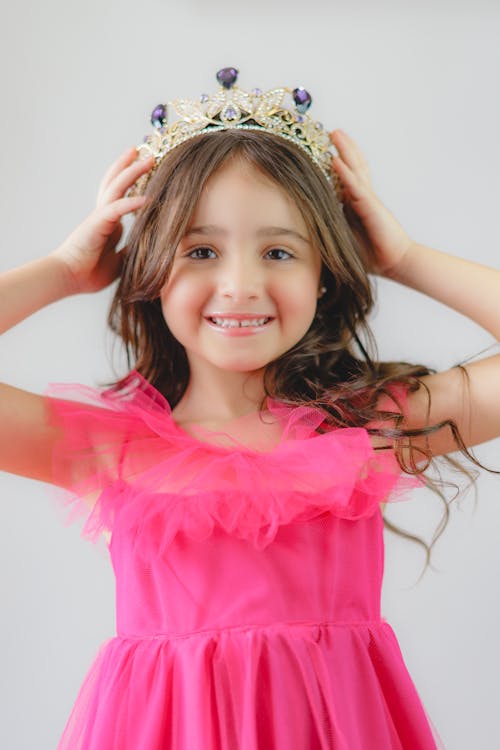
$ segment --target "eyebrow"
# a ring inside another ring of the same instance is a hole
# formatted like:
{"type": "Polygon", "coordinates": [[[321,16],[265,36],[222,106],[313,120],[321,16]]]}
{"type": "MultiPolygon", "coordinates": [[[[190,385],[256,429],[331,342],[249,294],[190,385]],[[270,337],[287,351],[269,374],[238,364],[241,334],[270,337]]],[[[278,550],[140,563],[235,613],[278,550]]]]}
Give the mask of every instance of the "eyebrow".
{"type": "MultiPolygon", "coordinates": [[[[309,240],[295,230],[282,227],[270,226],[266,226],[258,229],[255,233],[257,237],[268,236],[289,236],[298,239],[307,244],[310,244],[309,240]]],[[[184,235],[186,237],[196,234],[204,235],[213,234],[217,234],[223,236],[227,236],[228,232],[224,229],[215,225],[209,224],[211,225],[195,226],[187,230],[184,235]]]]}

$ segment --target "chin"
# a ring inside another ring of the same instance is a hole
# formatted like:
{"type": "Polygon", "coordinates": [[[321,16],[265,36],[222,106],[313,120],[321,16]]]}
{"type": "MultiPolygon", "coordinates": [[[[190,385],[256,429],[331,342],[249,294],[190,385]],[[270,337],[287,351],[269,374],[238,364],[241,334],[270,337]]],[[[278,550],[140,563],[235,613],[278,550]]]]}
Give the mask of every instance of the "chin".
{"type": "Polygon", "coordinates": [[[213,365],[223,371],[239,373],[256,372],[264,369],[273,360],[266,360],[257,362],[253,361],[241,361],[241,359],[236,362],[212,362],[213,365]]]}

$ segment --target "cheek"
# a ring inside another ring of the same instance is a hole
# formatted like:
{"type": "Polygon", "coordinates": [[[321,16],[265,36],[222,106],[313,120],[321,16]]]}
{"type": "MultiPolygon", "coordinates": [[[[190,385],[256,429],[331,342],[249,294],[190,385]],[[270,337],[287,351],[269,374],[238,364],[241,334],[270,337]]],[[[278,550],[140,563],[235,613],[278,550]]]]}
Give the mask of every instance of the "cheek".
{"type": "Polygon", "coordinates": [[[299,317],[313,317],[315,313],[317,301],[317,282],[307,277],[299,280],[292,284],[288,284],[285,289],[282,286],[282,298],[286,304],[289,314],[299,317]]]}
{"type": "Polygon", "coordinates": [[[172,332],[184,330],[185,331],[199,321],[205,303],[206,293],[206,288],[202,290],[201,285],[180,282],[173,284],[168,284],[162,291],[160,297],[162,310],[165,321],[172,332]]]}

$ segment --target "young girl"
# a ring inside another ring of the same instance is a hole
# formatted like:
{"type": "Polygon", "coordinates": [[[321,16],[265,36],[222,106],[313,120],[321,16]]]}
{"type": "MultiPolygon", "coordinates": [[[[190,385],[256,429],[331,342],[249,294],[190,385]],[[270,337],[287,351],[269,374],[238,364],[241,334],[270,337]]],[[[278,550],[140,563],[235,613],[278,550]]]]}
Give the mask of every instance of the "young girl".
{"type": "Polygon", "coordinates": [[[306,114],[311,99],[303,89],[294,89],[292,105],[283,104],[285,90],[245,93],[235,85],[237,70],[225,69],[217,74],[221,89],[214,96],[155,108],[155,132],[142,147],[121,154],[101,181],[96,209],[53,253],[0,277],[0,325],[4,331],[44,306],[68,295],[99,291],[119,277],[108,321],[127,347],[129,374],[105,388],[53,384],[43,396],[0,384],[0,469],[62,487],[75,516],[85,516],[84,535],[93,540],[105,536],[116,577],[117,636],[103,644],[82,685],[57,750],[278,750],[426,750],[442,746],[406,668],[393,630],[380,613],[383,554],[383,506],[427,482],[424,474],[435,458],[500,436],[500,355],[438,373],[418,364],[379,362],[368,352],[373,345],[366,321],[374,303],[368,274],[384,275],[449,305],[500,339],[500,272],[415,243],[373,192],[366,163],[354,141],[339,129],[327,136],[306,114]],[[115,252],[122,234],[121,217],[136,212],[126,247],[115,252]],[[169,106],[180,114],[180,121],[168,125],[169,106]]]}

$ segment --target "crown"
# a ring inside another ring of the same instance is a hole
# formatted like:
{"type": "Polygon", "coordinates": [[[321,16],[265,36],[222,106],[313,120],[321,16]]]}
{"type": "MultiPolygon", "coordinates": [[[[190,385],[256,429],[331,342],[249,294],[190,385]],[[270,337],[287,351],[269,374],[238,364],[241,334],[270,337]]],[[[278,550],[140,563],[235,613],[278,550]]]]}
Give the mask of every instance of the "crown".
{"type": "Polygon", "coordinates": [[[248,93],[236,85],[239,71],[229,66],[218,71],[216,77],[221,88],[213,95],[201,94],[198,100],[180,99],[157,105],[150,116],[154,131],[144,137],[143,143],[137,146],[138,158],[143,160],[153,155],[155,162],[152,169],[140,177],[128,192],[127,196],[142,195],[152,175],[166,154],[182,143],[198,135],[232,129],[247,129],[267,131],[294,143],[305,152],[333,186],[340,199],[341,191],[340,182],[332,167],[331,141],[322,124],[311,119],[307,112],[312,102],[310,94],[302,87],[291,89],[283,87],[264,92],[256,87],[248,93]],[[169,122],[173,110],[179,119],[169,122]]]}

